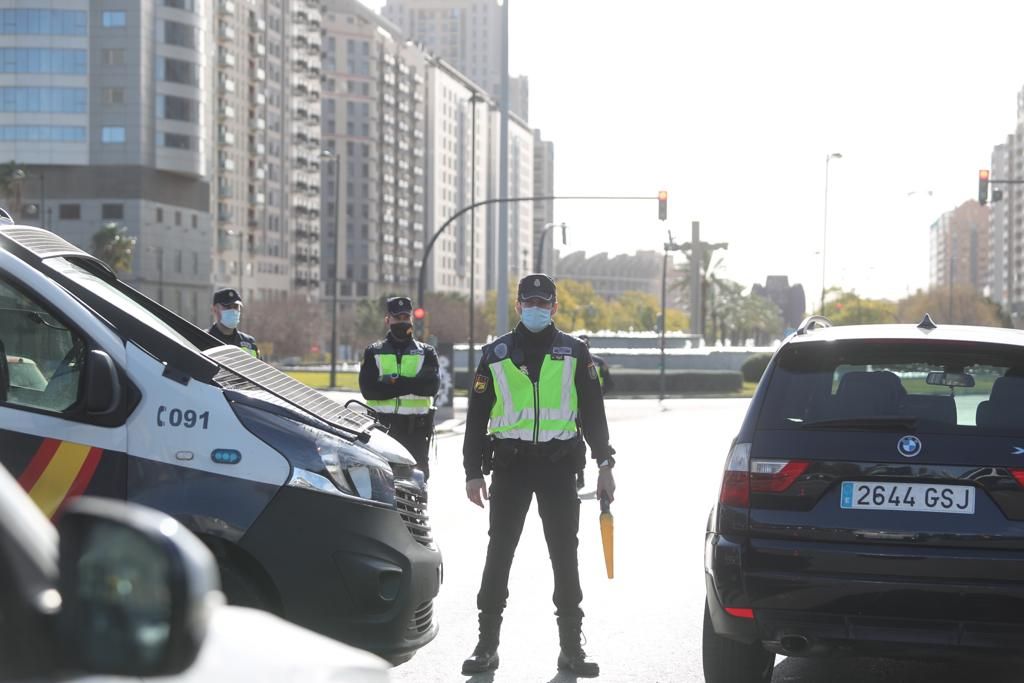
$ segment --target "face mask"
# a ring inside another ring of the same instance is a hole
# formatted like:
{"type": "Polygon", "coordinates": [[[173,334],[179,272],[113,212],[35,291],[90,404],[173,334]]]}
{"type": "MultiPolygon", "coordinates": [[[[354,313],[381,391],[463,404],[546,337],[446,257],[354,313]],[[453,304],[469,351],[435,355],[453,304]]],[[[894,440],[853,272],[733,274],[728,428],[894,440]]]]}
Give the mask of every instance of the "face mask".
{"type": "Polygon", "coordinates": [[[394,323],[389,326],[392,335],[398,339],[404,339],[411,336],[412,324],[407,322],[397,322],[399,323],[394,323]]]}
{"type": "Polygon", "coordinates": [[[221,312],[220,323],[224,326],[232,329],[237,328],[240,322],[241,312],[235,309],[226,309],[221,312]]]}
{"type": "Polygon", "coordinates": [[[521,319],[525,327],[532,332],[538,332],[542,330],[551,323],[551,309],[535,307],[528,307],[522,309],[521,319]]]}

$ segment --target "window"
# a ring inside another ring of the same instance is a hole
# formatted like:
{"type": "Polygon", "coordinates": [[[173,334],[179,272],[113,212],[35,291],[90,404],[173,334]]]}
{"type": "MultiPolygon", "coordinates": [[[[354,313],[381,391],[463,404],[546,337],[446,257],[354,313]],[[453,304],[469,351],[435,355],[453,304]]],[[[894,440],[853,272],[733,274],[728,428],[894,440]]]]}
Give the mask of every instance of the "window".
{"type": "Polygon", "coordinates": [[[123,220],[124,216],[124,204],[102,204],[101,217],[105,220],[123,220]]]}
{"type": "Polygon", "coordinates": [[[11,113],[85,113],[87,97],[85,88],[51,87],[1,87],[0,92],[0,112],[11,113]]]}
{"type": "Polygon", "coordinates": [[[111,105],[124,104],[125,100],[125,89],[118,87],[112,88],[103,88],[103,100],[104,104],[111,105]]]}
{"type": "Polygon", "coordinates": [[[191,12],[195,12],[195,0],[163,0],[164,6],[183,10],[191,12]]]}
{"type": "Polygon", "coordinates": [[[192,137],[187,135],[168,133],[162,132],[158,132],[157,137],[157,142],[158,146],[164,147],[172,149],[187,150],[192,149],[192,137]]]}
{"type": "Polygon", "coordinates": [[[158,79],[169,82],[180,83],[188,85],[199,85],[198,66],[194,63],[182,60],[167,58],[163,58],[158,61],[158,79]]]}
{"type": "Polygon", "coordinates": [[[68,329],[66,325],[33,299],[7,282],[0,281],[0,301],[4,302],[0,319],[0,350],[6,357],[7,381],[6,397],[0,395],[4,403],[56,412],[66,411],[77,402],[81,374],[85,359],[86,347],[84,341],[68,329]]]}
{"type": "Polygon", "coordinates": [[[191,48],[197,47],[198,42],[198,31],[196,27],[190,25],[172,21],[164,21],[164,42],[168,44],[191,48]]]}
{"type": "Polygon", "coordinates": [[[81,217],[80,204],[59,204],[59,218],[63,220],[80,220],[81,217]]]}
{"type": "Polygon", "coordinates": [[[0,34],[57,35],[87,35],[87,15],[86,11],[60,10],[25,9],[1,9],[0,14],[0,34]]]}
{"type": "Polygon", "coordinates": [[[126,140],[126,132],[124,127],[115,127],[109,126],[101,128],[101,141],[105,144],[115,144],[124,143],[126,140]]]}
{"type": "Polygon", "coordinates": [[[104,48],[102,51],[102,61],[105,66],[115,66],[124,65],[126,62],[126,51],[121,48],[104,48]]]}
{"type": "Polygon", "coordinates": [[[104,11],[102,14],[102,24],[104,27],[111,28],[124,27],[126,24],[126,13],[123,11],[104,11]]]}
{"type": "Polygon", "coordinates": [[[39,73],[85,75],[87,71],[87,61],[86,50],[82,49],[42,48],[23,48],[8,47],[0,49],[0,73],[39,73]]]}
{"type": "Polygon", "coordinates": [[[198,121],[199,115],[199,105],[197,101],[187,98],[167,95],[160,95],[157,101],[158,116],[168,119],[193,122],[198,121]]]}
{"type": "Polygon", "coordinates": [[[78,142],[86,142],[86,127],[70,126],[39,126],[17,125],[1,125],[0,130],[0,141],[78,142]]]}
{"type": "Polygon", "coordinates": [[[162,223],[164,218],[163,214],[163,210],[161,207],[157,207],[159,208],[156,208],[156,222],[158,223],[162,223]]]}

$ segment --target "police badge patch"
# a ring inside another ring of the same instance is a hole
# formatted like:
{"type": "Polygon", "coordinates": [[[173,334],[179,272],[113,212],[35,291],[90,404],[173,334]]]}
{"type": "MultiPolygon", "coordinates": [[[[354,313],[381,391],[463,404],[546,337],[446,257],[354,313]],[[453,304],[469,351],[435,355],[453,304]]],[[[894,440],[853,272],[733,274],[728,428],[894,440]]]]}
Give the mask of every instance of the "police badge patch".
{"type": "Polygon", "coordinates": [[[588,375],[591,380],[598,380],[598,375],[597,369],[593,362],[590,362],[587,367],[588,375]]]}
{"type": "Polygon", "coordinates": [[[487,390],[489,383],[489,379],[487,376],[480,374],[475,375],[473,387],[475,393],[482,394],[487,390]]]}
{"type": "Polygon", "coordinates": [[[505,358],[508,353],[508,349],[507,345],[503,342],[497,344],[494,348],[494,353],[497,358],[501,359],[505,358]]]}

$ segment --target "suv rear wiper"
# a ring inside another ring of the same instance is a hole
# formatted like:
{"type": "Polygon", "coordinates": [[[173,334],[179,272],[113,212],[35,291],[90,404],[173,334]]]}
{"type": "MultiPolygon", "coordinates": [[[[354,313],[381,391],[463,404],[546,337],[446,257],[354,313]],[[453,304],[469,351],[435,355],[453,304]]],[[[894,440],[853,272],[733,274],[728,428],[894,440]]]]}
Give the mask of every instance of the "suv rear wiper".
{"type": "Polygon", "coordinates": [[[799,423],[802,428],[823,429],[840,429],[844,428],[857,429],[877,429],[881,430],[895,428],[911,429],[916,425],[917,418],[912,416],[880,416],[878,417],[855,417],[828,419],[799,423]]]}

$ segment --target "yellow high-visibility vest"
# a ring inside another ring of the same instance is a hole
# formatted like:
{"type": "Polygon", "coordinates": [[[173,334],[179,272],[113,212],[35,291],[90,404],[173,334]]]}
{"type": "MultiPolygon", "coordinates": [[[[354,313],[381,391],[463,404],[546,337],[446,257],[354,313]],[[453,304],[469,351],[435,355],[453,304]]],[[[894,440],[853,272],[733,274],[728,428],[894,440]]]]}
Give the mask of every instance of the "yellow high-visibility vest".
{"type": "MultiPolygon", "coordinates": [[[[427,414],[433,407],[433,397],[428,397],[409,394],[390,399],[366,400],[366,405],[379,413],[390,414],[403,414],[412,415],[427,414]]],[[[378,368],[379,378],[395,376],[410,378],[416,377],[423,365],[425,358],[423,353],[402,355],[400,361],[398,356],[393,353],[381,353],[374,356],[378,368]]]]}
{"type": "MultiPolygon", "coordinates": [[[[578,399],[575,384],[575,374],[578,360],[574,355],[549,353],[544,356],[538,383],[533,383],[528,374],[507,357],[489,364],[496,398],[490,413],[489,431],[496,439],[515,439],[536,443],[558,440],[573,440],[577,435],[578,399]]],[[[560,335],[555,342],[565,340],[565,335],[560,335]]]]}

